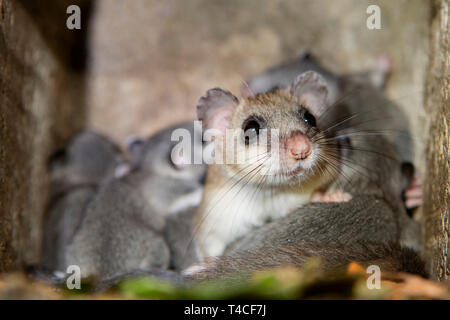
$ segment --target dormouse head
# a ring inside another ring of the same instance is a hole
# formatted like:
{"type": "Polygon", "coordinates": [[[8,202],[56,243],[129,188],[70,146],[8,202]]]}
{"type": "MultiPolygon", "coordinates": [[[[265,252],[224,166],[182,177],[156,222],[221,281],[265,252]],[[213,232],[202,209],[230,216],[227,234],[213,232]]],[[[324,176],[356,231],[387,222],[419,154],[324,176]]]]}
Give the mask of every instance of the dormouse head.
{"type": "Polygon", "coordinates": [[[207,167],[201,161],[201,147],[202,143],[201,136],[201,128],[197,128],[192,121],[170,127],[160,131],[146,140],[132,139],[128,140],[128,149],[132,159],[132,167],[130,173],[123,177],[127,184],[131,184],[147,199],[155,213],[166,215],[173,212],[183,210],[189,207],[198,205],[201,199],[201,195],[207,167]],[[200,162],[193,161],[200,156],[200,162]]]}
{"type": "Polygon", "coordinates": [[[196,130],[201,130],[201,128],[196,129],[192,121],[181,124],[175,125],[159,132],[145,140],[137,138],[132,138],[128,139],[127,146],[128,151],[132,160],[132,170],[141,172],[139,173],[145,176],[149,175],[163,179],[168,179],[182,181],[192,181],[192,183],[200,183],[204,178],[206,170],[206,166],[200,162],[194,162],[195,158],[202,157],[196,153],[201,153],[202,147],[201,132],[195,133],[196,130]],[[189,148],[178,148],[181,146],[186,146],[189,148]]]}
{"type": "Polygon", "coordinates": [[[316,137],[324,135],[321,131],[325,129],[319,119],[326,112],[328,89],[326,83],[320,74],[312,71],[308,71],[299,75],[287,90],[277,90],[248,97],[240,100],[229,92],[225,90],[217,88],[209,90],[199,101],[197,107],[198,118],[203,122],[203,129],[205,133],[212,129],[216,134],[214,138],[215,144],[216,162],[223,163],[225,169],[229,175],[241,178],[246,175],[250,179],[259,175],[264,175],[266,184],[276,185],[298,183],[323,171],[323,151],[320,144],[316,143],[316,137]]]}
{"type": "Polygon", "coordinates": [[[72,139],[67,146],[54,154],[50,160],[50,171],[52,183],[52,188],[54,192],[58,192],[65,188],[88,184],[94,185],[109,177],[113,177],[115,168],[122,163],[126,163],[126,159],[119,148],[111,141],[107,138],[99,134],[92,131],[83,131],[72,139]]]}

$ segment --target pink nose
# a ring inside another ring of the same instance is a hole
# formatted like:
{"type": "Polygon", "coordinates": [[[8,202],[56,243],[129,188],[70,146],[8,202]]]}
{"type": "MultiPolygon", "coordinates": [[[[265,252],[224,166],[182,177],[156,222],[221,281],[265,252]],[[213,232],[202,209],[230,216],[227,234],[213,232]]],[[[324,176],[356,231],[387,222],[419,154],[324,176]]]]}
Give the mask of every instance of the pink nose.
{"type": "Polygon", "coordinates": [[[288,156],[292,157],[297,160],[302,160],[307,158],[311,153],[311,143],[309,138],[300,132],[296,132],[286,139],[286,149],[288,152],[288,156]]]}

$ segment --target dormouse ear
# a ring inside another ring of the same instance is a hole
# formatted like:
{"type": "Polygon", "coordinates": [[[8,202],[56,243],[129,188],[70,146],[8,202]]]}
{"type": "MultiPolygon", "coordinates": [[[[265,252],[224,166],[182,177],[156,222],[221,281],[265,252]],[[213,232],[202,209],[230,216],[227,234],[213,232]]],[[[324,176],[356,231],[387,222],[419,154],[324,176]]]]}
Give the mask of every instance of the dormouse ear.
{"type": "Polygon", "coordinates": [[[327,106],[326,101],[327,103],[328,90],[327,85],[324,79],[321,75],[316,72],[312,71],[308,71],[299,75],[296,79],[291,86],[290,91],[291,94],[299,99],[301,103],[303,103],[311,108],[312,112],[316,111],[316,116],[322,114],[325,110],[327,106]]]}
{"type": "Polygon", "coordinates": [[[128,151],[133,161],[137,161],[141,156],[142,154],[142,150],[144,146],[145,141],[142,139],[138,137],[134,136],[128,136],[125,143],[128,151]]]}
{"type": "Polygon", "coordinates": [[[215,129],[225,134],[225,130],[227,129],[233,112],[235,108],[239,103],[239,100],[232,94],[228,91],[218,88],[214,88],[207,91],[206,95],[200,98],[197,105],[197,114],[198,120],[202,121],[204,130],[211,129],[215,129]]]}

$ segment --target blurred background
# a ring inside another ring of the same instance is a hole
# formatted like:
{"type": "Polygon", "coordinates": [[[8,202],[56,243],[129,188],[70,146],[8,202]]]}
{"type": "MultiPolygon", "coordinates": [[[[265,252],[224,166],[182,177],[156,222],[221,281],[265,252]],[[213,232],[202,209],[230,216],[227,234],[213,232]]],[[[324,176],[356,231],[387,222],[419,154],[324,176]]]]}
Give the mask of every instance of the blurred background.
{"type": "Polygon", "coordinates": [[[416,144],[415,163],[425,180],[425,204],[419,217],[424,224],[424,251],[437,278],[446,278],[450,273],[448,258],[448,117],[448,0],[386,0],[382,1],[350,0],[246,0],[193,0],[187,1],[165,0],[100,0],[46,1],[45,5],[38,1],[26,0],[0,0],[0,156],[0,271],[39,262],[43,212],[48,204],[48,184],[47,163],[51,154],[82,128],[91,127],[111,137],[122,146],[129,135],[147,136],[171,124],[194,118],[196,102],[208,88],[220,86],[238,94],[244,80],[259,73],[268,67],[296,57],[302,50],[309,49],[327,69],[340,73],[350,73],[374,68],[378,56],[386,54],[393,60],[393,72],[387,84],[387,94],[403,108],[410,117],[416,144]],[[66,29],[67,7],[76,3],[81,9],[81,30],[66,29]],[[381,30],[368,30],[366,9],[371,3],[381,7],[381,30]]]}

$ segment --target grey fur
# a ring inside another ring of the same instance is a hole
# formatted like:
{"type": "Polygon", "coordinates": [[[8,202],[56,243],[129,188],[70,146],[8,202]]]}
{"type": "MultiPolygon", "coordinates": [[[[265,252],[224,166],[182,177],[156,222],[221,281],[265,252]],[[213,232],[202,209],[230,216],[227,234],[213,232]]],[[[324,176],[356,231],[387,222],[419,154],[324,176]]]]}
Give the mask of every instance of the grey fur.
{"type": "Polygon", "coordinates": [[[313,257],[320,257],[322,271],[328,272],[333,271],[344,271],[350,262],[358,262],[364,266],[375,265],[379,266],[382,273],[387,272],[407,272],[427,276],[424,264],[415,251],[393,244],[367,243],[362,244],[354,243],[350,245],[310,243],[298,243],[296,244],[266,247],[250,250],[239,251],[229,256],[224,256],[212,259],[205,265],[208,267],[192,276],[187,276],[187,279],[198,281],[221,278],[242,280],[250,276],[251,272],[265,270],[272,268],[290,266],[301,267],[313,257]]]}
{"type": "Polygon", "coordinates": [[[193,218],[195,210],[195,207],[190,207],[185,210],[173,213],[167,217],[166,226],[164,233],[171,252],[171,260],[170,269],[177,270],[183,270],[199,261],[195,244],[193,240],[193,231],[194,227],[193,222],[193,218]]]}

